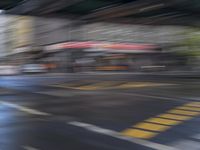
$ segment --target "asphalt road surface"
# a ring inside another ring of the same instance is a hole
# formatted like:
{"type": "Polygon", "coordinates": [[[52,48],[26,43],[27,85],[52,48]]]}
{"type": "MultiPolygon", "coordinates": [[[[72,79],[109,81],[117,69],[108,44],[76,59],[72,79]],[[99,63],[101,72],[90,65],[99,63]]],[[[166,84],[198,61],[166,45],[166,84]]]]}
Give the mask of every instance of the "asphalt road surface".
{"type": "Polygon", "coordinates": [[[32,75],[0,77],[0,150],[99,150],[194,150],[200,150],[200,79],[155,76],[125,75],[121,74],[99,75],[88,75],[72,74],[70,75],[32,75]]]}

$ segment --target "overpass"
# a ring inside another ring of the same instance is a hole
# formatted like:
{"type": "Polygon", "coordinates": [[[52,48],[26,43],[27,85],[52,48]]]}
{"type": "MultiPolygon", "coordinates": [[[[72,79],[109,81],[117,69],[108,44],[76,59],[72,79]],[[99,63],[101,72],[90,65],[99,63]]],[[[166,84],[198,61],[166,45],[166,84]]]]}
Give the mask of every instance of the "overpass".
{"type": "Polygon", "coordinates": [[[166,25],[179,25],[200,26],[200,1],[192,0],[56,0],[58,1],[52,0],[7,0],[0,2],[0,9],[4,9],[6,14],[30,15],[36,16],[55,17],[61,17],[88,22],[96,22],[101,21],[123,23],[143,24],[166,25]]]}

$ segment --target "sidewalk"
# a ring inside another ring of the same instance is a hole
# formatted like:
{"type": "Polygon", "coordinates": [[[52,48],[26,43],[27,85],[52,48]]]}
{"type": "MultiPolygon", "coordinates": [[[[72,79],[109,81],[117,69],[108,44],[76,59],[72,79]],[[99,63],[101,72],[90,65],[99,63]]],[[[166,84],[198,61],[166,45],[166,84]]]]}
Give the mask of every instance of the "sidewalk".
{"type": "Polygon", "coordinates": [[[196,78],[200,78],[200,72],[194,71],[173,71],[157,72],[104,72],[100,71],[102,72],[85,72],[69,73],[53,73],[37,74],[30,74],[20,75],[18,76],[28,77],[32,77],[30,76],[37,77],[55,77],[70,76],[79,76],[90,75],[94,76],[103,75],[134,75],[151,76],[164,76],[177,77],[181,77],[196,78]]]}

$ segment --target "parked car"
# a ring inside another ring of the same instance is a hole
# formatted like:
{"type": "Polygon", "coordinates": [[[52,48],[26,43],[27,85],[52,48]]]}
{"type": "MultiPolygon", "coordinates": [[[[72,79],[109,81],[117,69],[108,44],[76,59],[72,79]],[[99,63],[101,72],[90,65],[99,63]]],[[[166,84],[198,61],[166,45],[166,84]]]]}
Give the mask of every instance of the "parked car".
{"type": "Polygon", "coordinates": [[[41,64],[27,64],[22,67],[22,72],[25,73],[43,73],[47,72],[47,67],[46,69],[45,65],[41,64]]]}
{"type": "Polygon", "coordinates": [[[21,72],[20,71],[20,70],[18,66],[6,65],[0,65],[0,75],[15,75],[21,72]]]}

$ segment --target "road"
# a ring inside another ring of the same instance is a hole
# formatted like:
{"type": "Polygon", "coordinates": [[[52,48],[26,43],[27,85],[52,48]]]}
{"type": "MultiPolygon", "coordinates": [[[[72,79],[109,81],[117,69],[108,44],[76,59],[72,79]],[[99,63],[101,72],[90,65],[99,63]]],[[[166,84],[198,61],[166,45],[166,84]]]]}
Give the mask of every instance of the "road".
{"type": "Polygon", "coordinates": [[[199,150],[200,148],[200,87],[200,80],[196,79],[165,77],[159,76],[122,74],[98,75],[88,75],[72,74],[70,75],[29,75],[0,77],[0,133],[1,137],[0,142],[0,150],[102,150],[179,150],[199,150]]]}

